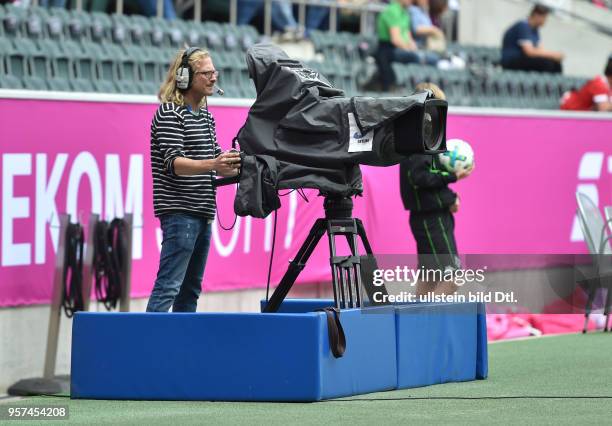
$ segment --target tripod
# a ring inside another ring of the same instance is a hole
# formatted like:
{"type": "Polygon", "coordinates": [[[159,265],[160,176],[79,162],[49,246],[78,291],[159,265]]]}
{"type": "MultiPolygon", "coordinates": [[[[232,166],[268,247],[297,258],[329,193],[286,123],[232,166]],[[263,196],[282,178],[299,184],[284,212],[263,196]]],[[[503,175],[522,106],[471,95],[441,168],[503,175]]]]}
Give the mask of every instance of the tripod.
{"type": "Polygon", "coordinates": [[[274,292],[263,312],[276,312],[292,287],[324,233],[328,235],[332,276],[332,283],[336,309],[357,308],[362,306],[362,297],[361,293],[362,283],[362,264],[358,251],[358,236],[359,236],[370,259],[373,259],[372,250],[368,240],[361,220],[352,217],[353,202],[351,198],[332,198],[326,196],[324,201],[325,217],[317,219],[311,229],[308,236],[300,248],[296,256],[291,262],[279,285],[274,292]],[[335,235],[345,236],[352,254],[348,256],[336,256],[335,235]]]}

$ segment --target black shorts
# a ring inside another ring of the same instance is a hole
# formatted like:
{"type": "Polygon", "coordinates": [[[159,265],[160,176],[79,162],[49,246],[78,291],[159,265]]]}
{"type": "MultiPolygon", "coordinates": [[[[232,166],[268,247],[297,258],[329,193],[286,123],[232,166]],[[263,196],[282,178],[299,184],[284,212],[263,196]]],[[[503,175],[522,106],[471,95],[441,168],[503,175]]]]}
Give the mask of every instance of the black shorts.
{"type": "Polygon", "coordinates": [[[440,270],[453,269],[461,269],[461,264],[458,255],[454,232],[455,223],[453,214],[448,211],[439,211],[427,213],[410,213],[410,226],[417,244],[417,249],[419,261],[419,266],[428,269],[440,270]]]}

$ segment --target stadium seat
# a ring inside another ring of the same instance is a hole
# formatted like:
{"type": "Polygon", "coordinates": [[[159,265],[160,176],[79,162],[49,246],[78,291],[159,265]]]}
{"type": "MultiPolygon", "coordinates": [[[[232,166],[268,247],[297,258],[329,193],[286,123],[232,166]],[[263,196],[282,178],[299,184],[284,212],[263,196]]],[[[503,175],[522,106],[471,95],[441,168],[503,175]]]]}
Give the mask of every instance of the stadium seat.
{"type": "Polygon", "coordinates": [[[110,17],[111,19],[111,25],[110,29],[112,41],[118,44],[131,44],[132,42],[130,27],[130,18],[125,15],[112,14],[110,17]]]}
{"type": "Polygon", "coordinates": [[[42,17],[39,14],[31,13],[25,17],[22,22],[23,29],[22,30],[22,35],[32,39],[39,39],[47,36],[45,30],[42,17]]]}
{"type": "Polygon", "coordinates": [[[28,90],[35,90],[42,91],[49,90],[45,79],[33,76],[24,76],[23,78],[24,88],[28,90]]]}
{"type": "Polygon", "coordinates": [[[96,80],[98,81],[93,81],[93,85],[95,89],[96,92],[101,93],[118,93],[118,89],[114,82],[115,81],[101,80],[96,80]]]}
{"type": "Polygon", "coordinates": [[[91,40],[90,34],[92,18],[90,14],[82,11],[73,10],[69,13],[65,13],[58,14],[59,8],[53,8],[53,14],[62,20],[66,37],[72,40],[80,41],[83,40],[91,40]]]}
{"type": "Polygon", "coordinates": [[[96,90],[91,79],[81,79],[77,78],[77,79],[70,80],[70,85],[73,91],[78,92],[93,92],[96,90]]]}
{"type": "Polygon", "coordinates": [[[7,89],[21,89],[23,88],[23,84],[20,78],[16,77],[17,76],[10,75],[6,74],[8,75],[0,75],[0,88],[7,89]]]}
{"type": "Polygon", "coordinates": [[[70,91],[72,90],[68,79],[54,78],[52,78],[46,81],[50,90],[55,91],[70,91]]]}
{"type": "Polygon", "coordinates": [[[156,95],[161,85],[147,81],[141,81],[136,83],[136,86],[140,94],[151,95],[156,95]]]}
{"type": "Polygon", "coordinates": [[[98,43],[109,43],[113,41],[112,34],[112,21],[110,17],[106,13],[98,12],[91,12],[91,21],[89,33],[91,40],[98,43]]]}
{"type": "Polygon", "coordinates": [[[22,32],[23,22],[26,17],[27,11],[25,8],[16,6],[13,4],[7,4],[5,8],[5,13],[2,19],[2,23],[4,36],[9,37],[22,37],[22,32]]]}
{"type": "Polygon", "coordinates": [[[140,89],[136,81],[118,80],[115,83],[118,93],[125,94],[136,94],[140,93],[140,89]]]}
{"type": "Polygon", "coordinates": [[[132,15],[129,25],[129,30],[131,34],[131,39],[133,44],[141,46],[149,46],[152,44],[151,39],[151,24],[147,18],[143,16],[136,15],[132,15]]]}
{"type": "Polygon", "coordinates": [[[14,48],[11,53],[7,55],[8,59],[7,66],[9,73],[14,75],[20,78],[30,74],[30,68],[29,64],[31,55],[38,53],[38,49],[34,41],[22,37],[13,39],[13,46],[14,48]]]}

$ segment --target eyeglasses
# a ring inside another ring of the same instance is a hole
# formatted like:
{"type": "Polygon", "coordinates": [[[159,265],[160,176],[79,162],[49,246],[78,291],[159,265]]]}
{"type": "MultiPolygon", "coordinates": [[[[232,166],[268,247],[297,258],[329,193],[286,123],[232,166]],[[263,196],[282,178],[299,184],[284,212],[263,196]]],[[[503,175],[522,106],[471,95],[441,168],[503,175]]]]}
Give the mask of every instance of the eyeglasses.
{"type": "Polygon", "coordinates": [[[210,80],[213,76],[213,74],[215,78],[219,76],[219,72],[216,70],[212,70],[214,71],[198,71],[193,73],[196,74],[202,74],[205,78],[210,80]]]}

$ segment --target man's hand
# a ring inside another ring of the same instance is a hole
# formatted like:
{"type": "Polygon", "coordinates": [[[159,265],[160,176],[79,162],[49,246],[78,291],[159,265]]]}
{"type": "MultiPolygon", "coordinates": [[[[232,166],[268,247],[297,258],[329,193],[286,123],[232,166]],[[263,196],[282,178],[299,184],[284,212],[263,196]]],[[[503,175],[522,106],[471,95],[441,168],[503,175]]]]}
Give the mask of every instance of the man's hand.
{"type": "Polygon", "coordinates": [[[460,201],[459,196],[457,196],[454,204],[450,206],[450,212],[454,214],[457,213],[460,205],[460,201]]]}
{"type": "Polygon", "coordinates": [[[240,168],[240,161],[241,161],[239,152],[232,151],[228,151],[221,154],[214,160],[214,169],[217,173],[219,175],[223,177],[232,177],[237,175],[240,168]]]}
{"type": "Polygon", "coordinates": [[[555,59],[557,62],[561,62],[563,61],[565,57],[564,53],[560,52],[556,52],[555,59]]]}
{"type": "Polygon", "coordinates": [[[472,164],[469,168],[465,169],[462,169],[457,172],[456,173],[457,180],[460,180],[467,177],[473,172],[475,165],[476,164],[472,164]]]}

